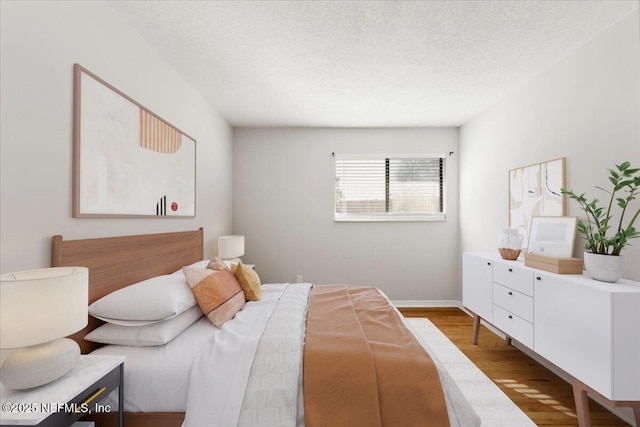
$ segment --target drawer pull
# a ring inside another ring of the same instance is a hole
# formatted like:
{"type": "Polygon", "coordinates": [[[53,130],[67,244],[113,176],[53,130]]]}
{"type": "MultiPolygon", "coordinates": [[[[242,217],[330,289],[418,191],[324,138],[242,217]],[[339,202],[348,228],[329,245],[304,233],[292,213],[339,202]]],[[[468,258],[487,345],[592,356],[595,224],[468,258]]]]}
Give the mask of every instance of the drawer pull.
{"type": "Polygon", "coordinates": [[[508,295],[512,295],[514,294],[510,291],[509,290],[508,295]]]}
{"type": "Polygon", "coordinates": [[[512,315],[508,315],[509,320],[510,319],[513,319],[513,316],[512,315]]]}
{"type": "Polygon", "coordinates": [[[490,266],[491,266],[491,262],[487,262],[487,265],[490,266]]]}
{"type": "Polygon", "coordinates": [[[88,404],[94,400],[99,396],[106,391],[106,387],[102,387],[82,402],[78,408],[75,412],[77,414],[81,412],[82,412],[82,407],[83,407],[88,404]]]}
{"type": "Polygon", "coordinates": [[[540,281],[542,279],[540,278],[542,277],[538,276],[537,275],[536,280],[540,281]]]}
{"type": "Polygon", "coordinates": [[[509,268],[508,270],[509,272],[513,272],[512,268],[509,268]]]}

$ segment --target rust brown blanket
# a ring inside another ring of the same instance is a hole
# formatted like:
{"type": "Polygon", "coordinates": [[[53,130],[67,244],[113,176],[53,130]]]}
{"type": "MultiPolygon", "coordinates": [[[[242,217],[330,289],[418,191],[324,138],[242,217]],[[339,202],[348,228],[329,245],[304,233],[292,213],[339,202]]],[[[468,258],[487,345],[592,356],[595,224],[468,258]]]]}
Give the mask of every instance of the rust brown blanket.
{"type": "Polygon", "coordinates": [[[348,287],[344,285],[324,285],[312,287],[308,309],[303,360],[303,379],[305,422],[306,427],[329,426],[435,426],[450,426],[442,388],[434,362],[408,329],[385,297],[372,287],[348,287]]]}

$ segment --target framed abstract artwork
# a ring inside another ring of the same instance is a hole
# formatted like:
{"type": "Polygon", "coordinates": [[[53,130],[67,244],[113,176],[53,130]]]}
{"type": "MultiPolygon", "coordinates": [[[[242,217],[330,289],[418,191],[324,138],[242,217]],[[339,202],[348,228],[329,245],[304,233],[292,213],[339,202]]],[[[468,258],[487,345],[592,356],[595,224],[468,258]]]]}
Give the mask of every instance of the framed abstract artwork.
{"type": "Polygon", "coordinates": [[[509,228],[516,228],[523,237],[523,249],[527,244],[529,237],[529,229],[531,221],[534,216],[565,216],[566,206],[566,199],[560,190],[565,187],[565,171],[566,157],[556,159],[513,169],[509,171],[509,228]]]}
{"type": "Polygon", "coordinates": [[[74,67],[73,202],[73,217],[195,217],[196,184],[196,141],[192,138],[81,66],[75,63],[74,67]]]}

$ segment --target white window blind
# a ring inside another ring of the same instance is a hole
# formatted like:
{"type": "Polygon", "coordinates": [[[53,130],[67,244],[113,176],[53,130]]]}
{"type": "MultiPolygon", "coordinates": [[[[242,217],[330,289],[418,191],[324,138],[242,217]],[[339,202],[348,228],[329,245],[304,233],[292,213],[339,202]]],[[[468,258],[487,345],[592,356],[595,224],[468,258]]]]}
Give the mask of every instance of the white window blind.
{"type": "Polygon", "coordinates": [[[446,211],[445,206],[445,155],[416,156],[396,155],[345,155],[335,154],[336,175],[335,180],[335,221],[363,221],[444,220],[446,211]]]}

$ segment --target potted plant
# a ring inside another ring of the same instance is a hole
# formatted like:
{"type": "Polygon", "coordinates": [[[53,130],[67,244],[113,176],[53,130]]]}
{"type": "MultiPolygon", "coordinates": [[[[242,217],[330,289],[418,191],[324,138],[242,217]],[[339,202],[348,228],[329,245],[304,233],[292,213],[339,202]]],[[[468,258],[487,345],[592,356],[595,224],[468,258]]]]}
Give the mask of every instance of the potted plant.
{"type": "Polygon", "coordinates": [[[572,190],[562,189],[562,193],[567,195],[577,202],[586,215],[586,223],[580,218],[577,223],[577,229],[586,238],[584,262],[586,271],[595,279],[610,282],[616,282],[620,277],[622,272],[623,260],[621,252],[631,239],[637,238],[640,234],[633,226],[640,213],[640,208],[633,212],[629,206],[631,202],[635,200],[640,186],[640,168],[631,168],[630,162],[625,162],[609,170],[609,180],[612,185],[611,191],[600,187],[595,187],[610,195],[607,205],[599,205],[600,201],[596,197],[589,202],[583,193],[578,195],[572,190]],[[615,208],[614,204],[620,208],[619,217],[614,215],[615,208]]]}

